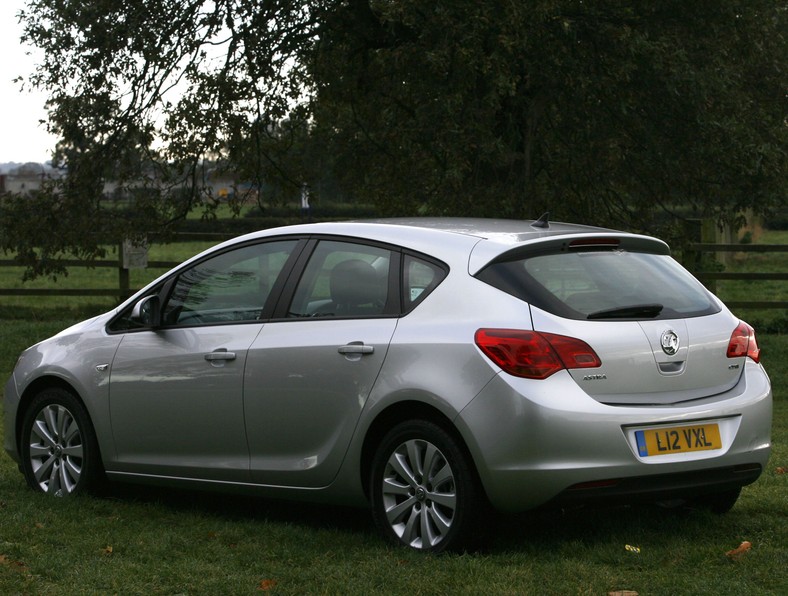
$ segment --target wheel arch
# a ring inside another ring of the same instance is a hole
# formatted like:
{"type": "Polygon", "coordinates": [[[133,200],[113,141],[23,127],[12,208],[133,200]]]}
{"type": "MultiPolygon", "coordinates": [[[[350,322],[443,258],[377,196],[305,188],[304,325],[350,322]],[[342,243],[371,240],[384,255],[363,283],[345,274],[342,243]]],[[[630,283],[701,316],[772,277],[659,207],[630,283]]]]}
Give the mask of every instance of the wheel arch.
{"type": "Polygon", "coordinates": [[[361,453],[359,471],[361,483],[365,497],[369,500],[371,496],[369,481],[374,453],[386,433],[397,424],[410,420],[426,420],[439,426],[454,438],[471,463],[479,485],[484,489],[480,479],[475,460],[463,436],[451,420],[439,409],[422,401],[411,400],[399,402],[390,405],[378,414],[368,428],[364,440],[361,453]]]}
{"type": "Polygon", "coordinates": [[[52,375],[45,375],[34,380],[26,387],[20,397],[16,412],[15,428],[16,446],[21,453],[22,426],[25,415],[31,401],[44,390],[56,388],[66,391],[73,395],[81,404],[95,433],[95,424],[92,418],[90,411],[82,397],[72,384],[66,380],[58,376],[52,375]]]}

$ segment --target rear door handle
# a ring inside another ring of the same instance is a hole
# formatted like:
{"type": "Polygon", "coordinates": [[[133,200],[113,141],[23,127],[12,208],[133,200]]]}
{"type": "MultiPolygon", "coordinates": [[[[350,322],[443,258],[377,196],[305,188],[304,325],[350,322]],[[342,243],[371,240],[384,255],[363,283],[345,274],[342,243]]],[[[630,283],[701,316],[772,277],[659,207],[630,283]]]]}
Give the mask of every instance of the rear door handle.
{"type": "Polygon", "coordinates": [[[345,345],[338,348],[338,352],[345,355],[352,354],[370,354],[374,353],[374,346],[365,345],[361,342],[352,342],[349,344],[345,345]]]}
{"type": "Polygon", "coordinates": [[[222,348],[209,353],[204,355],[205,360],[212,362],[215,361],[228,361],[236,359],[236,353],[227,351],[226,348],[222,348]]]}

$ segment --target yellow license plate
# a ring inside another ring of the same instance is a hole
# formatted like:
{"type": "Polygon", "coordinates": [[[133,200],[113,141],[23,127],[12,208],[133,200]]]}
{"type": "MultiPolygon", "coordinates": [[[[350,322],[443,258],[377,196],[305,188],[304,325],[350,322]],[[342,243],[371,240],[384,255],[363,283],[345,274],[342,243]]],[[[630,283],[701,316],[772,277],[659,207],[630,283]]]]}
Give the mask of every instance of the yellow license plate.
{"type": "Polygon", "coordinates": [[[721,449],[722,445],[718,424],[710,424],[676,427],[667,427],[636,431],[635,435],[638,452],[641,457],[646,457],[698,451],[721,449]]]}

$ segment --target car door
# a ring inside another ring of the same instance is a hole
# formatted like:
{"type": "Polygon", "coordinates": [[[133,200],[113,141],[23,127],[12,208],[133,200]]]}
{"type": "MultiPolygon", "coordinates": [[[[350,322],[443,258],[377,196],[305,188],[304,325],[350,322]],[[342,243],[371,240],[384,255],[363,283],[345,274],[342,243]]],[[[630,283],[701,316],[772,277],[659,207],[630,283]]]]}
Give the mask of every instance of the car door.
{"type": "Polygon", "coordinates": [[[249,350],[244,385],[244,406],[251,459],[251,477],[254,482],[284,486],[319,487],[329,484],[339,469],[362,409],[383,364],[399,313],[399,292],[398,287],[399,253],[375,246],[328,240],[318,242],[278,319],[267,323],[249,350]]]}
{"type": "Polygon", "coordinates": [[[249,457],[243,413],[243,373],[249,346],[263,327],[264,310],[297,245],[296,239],[240,246],[201,261],[179,274],[168,286],[172,288],[163,304],[160,328],[126,332],[112,363],[110,379],[110,410],[119,471],[230,481],[248,480],[249,457]]]}

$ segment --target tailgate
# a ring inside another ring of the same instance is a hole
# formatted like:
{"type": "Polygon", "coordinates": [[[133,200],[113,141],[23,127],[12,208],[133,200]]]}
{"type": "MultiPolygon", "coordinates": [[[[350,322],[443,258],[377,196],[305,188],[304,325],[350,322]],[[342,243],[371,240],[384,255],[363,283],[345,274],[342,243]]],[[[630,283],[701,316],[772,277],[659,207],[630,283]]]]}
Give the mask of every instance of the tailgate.
{"type": "Polygon", "coordinates": [[[710,397],[730,390],[739,380],[743,367],[743,358],[729,359],[726,352],[732,333],[739,321],[725,311],[713,315],[683,319],[644,321],[587,321],[567,320],[533,308],[533,321],[535,330],[566,335],[583,340],[593,348],[603,363],[599,368],[569,370],[572,377],[587,394],[602,403],[626,405],[665,405],[710,397]]]}

